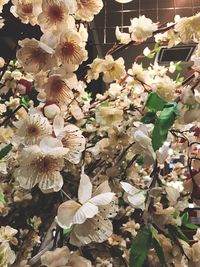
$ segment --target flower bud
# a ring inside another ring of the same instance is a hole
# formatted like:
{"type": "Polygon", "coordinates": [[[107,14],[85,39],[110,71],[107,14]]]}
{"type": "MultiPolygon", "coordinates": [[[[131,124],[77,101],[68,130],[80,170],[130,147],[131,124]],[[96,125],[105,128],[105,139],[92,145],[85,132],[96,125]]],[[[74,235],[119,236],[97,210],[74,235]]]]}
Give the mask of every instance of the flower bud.
{"type": "Polygon", "coordinates": [[[54,103],[46,103],[46,104],[43,109],[43,112],[45,116],[49,119],[53,119],[54,117],[60,113],[60,108],[54,103]]]}

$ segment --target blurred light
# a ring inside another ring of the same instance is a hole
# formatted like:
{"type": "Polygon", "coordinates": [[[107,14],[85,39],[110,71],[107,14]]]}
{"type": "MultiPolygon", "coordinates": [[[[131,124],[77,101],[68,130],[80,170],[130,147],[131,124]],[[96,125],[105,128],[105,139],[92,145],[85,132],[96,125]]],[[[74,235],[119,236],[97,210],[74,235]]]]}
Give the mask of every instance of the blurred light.
{"type": "Polygon", "coordinates": [[[115,1],[123,4],[124,3],[128,3],[134,0],[115,0],[115,1]]]}

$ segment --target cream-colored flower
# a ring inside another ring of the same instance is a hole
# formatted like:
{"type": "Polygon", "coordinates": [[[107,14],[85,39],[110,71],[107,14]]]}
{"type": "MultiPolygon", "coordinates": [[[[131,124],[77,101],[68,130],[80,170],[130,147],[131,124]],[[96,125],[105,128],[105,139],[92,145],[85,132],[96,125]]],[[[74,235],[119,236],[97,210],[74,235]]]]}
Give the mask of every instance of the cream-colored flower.
{"type": "Polygon", "coordinates": [[[170,101],[174,100],[175,96],[175,94],[177,86],[176,82],[172,80],[172,79],[165,75],[164,77],[156,76],[154,80],[152,85],[153,91],[154,91],[162,98],[167,101],[170,101]]]}
{"type": "Polygon", "coordinates": [[[104,126],[110,127],[111,126],[118,126],[121,122],[123,119],[123,110],[121,110],[117,108],[110,106],[101,106],[97,109],[96,114],[96,122],[101,125],[104,126]]]}
{"type": "Polygon", "coordinates": [[[59,191],[62,187],[63,183],[62,177],[60,173],[64,166],[64,160],[63,156],[69,151],[65,147],[64,149],[62,143],[58,139],[51,137],[44,137],[40,142],[39,146],[37,145],[30,146],[23,149],[19,156],[19,168],[16,170],[15,175],[16,179],[19,181],[20,186],[26,189],[30,189],[37,185],[44,193],[55,192],[59,191]]]}
{"type": "Polygon", "coordinates": [[[29,145],[38,144],[41,139],[45,136],[50,135],[52,132],[52,128],[47,118],[45,118],[42,114],[38,114],[36,113],[34,114],[30,114],[24,119],[14,123],[18,130],[15,135],[13,139],[13,142],[18,144],[23,143],[21,144],[29,145]]]}
{"type": "Polygon", "coordinates": [[[122,44],[127,44],[131,41],[130,34],[128,33],[121,32],[118,26],[117,26],[115,31],[116,39],[122,44]]]}
{"type": "Polygon", "coordinates": [[[9,2],[9,0],[0,0],[0,14],[2,12],[3,8],[3,6],[9,2]]]}
{"type": "Polygon", "coordinates": [[[146,192],[147,191],[141,190],[135,187],[130,184],[125,182],[121,182],[121,185],[125,192],[126,192],[125,197],[131,205],[135,208],[144,210],[145,206],[146,192]]]}
{"type": "Polygon", "coordinates": [[[38,17],[38,23],[40,26],[43,32],[48,31],[62,31],[64,27],[65,28],[69,28],[73,29],[75,26],[75,22],[74,18],[70,15],[69,16],[69,11],[66,5],[64,0],[43,0],[42,5],[42,12],[38,17]]]}
{"type": "Polygon", "coordinates": [[[0,127],[0,143],[10,143],[11,140],[14,134],[13,129],[10,127],[5,127],[7,128],[3,127],[0,127]]]}
{"type": "Polygon", "coordinates": [[[78,8],[76,12],[76,19],[78,19],[84,21],[92,21],[94,19],[94,15],[97,15],[103,7],[103,3],[102,0],[77,0],[77,4],[78,8]]]}
{"type": "Polygon", "coordinates": [[[64,247],[55,249],[54,251],[48,251],[43,254],[41,258],[41,262],[43,266],[44,265],[48,267],[88,267],[92,267],[91,262],[83,257],[78,255],[77,253],[72,253],[71,255],[69,250],[65,245],[64,247]]]}
{"type": "Polygon", "coordinates": [[[9,226],[2,226],[0,229],[0,243],[7,242],[9,242],[14,245],[17,245],[18,241],[17,238],[13,237],[16,235],[18,231],[15,229],[9,226]]]}
{"type": "Polygon", "coordinates": [[[41,11],[41,6],[42,0],[12,0],[12,5],[10,10],[13,15],[18,18],[24,23],[26,24],[29,23],[34,26],[35,25],[37,24],[37,17],[38,15],[41,11]]]}
{"type": "Polygon", "coordinates": [[[27,38],[18,42],[21,47],[17,52],[16,56],[21,65],[23,66],[26,72],[36,74],[42,70],[44,71],[52,68],[54,62],[53,59],[53,51],[50,47],[43,43],[34,39],[29,39],[27,38]]]}
{"type": "Polygon", "coordinates": [[[54,120],[53,125],[54,132],[57,138],[62,141],[63,147],[69,148],[69,152],[65,155],[65,159],[77,165],[80,161],[83,150],[84,152],[86,142],[85,138],[82,134],[81,130],[75,125],[69,124],[65,126],[64,125],[64,119],[60,116],[56,116],[54,120]]]}
{"type": "Polygon", "coordinates": [[[8,267],[12,265],[10,264],[13,264],[16,258],[14,251],[12,250],[11,249],[8,243],[7,242],[3,242],[0,246],[0,267],[8,267]]]}
{"type": "Polygon", "coordinates": [[[64,108],[68,106],[73,100],[74,99],[74,95],[72,91],[67,84],[67,80],[62,77],[62,76],[58,74],[53,74],[55,75],[50,76],[47,81],[44,85],[44,91],[46,94],[46,101],[52,101],[56,103],[60,108],[64,108]]]}
{"type": "Polygon", "coordinates": [[[138,42],[142,42],[146,40],[148,38],[152,36],[153,32],[157,30],[158,27],[157,24],[152,22],[151,19],[147,18],[143,15],[138,18],[135,18],[131,20],[131,26],[129,27],[129,31],[131,34],[131,39],[134,41],[138,42]]]}
{"type": "Polygon", "coordinates": [[[200,30],[199,26],[200,22],[200,13],[199,13],[194,16],[190,17],[185,17],[180,19],[175,26],[175,31],[178,32],[182,42],[189,42],[193,40],[193,41],[198,42],[200,39],[200,30]]]}
{"type": "MultiPolygon", "coordinates": [[[[0,29],[4,27],[4,20],[0,15],[0,29]]],[[[0,69],[1,67],[2,63],[1,65],[0,63],[0,69]]]]}
{"type": "Polygon", "coordinates": [[[115,61],[111,55],[107,55],[105,58],[104,64],[102,66],[102,70],[104,75],[103,76],[103,80],[108,83],[109,83],[115,80],[116,81],[120,81],[118,80],[123,79],[126,74],[124,63],[124,61],[122,57],[121,57],[116,60],[115,61]]]}
{"type": "Polygon", "coordinates": [[[92,80],[97,80],[99,78],[99,74],[103,71],[103,66],[102,68],[104,61],[104,59],[96,58],[95,58],[92,63],[92,64],[89,65],[90,68],[87,73],[87,81],[90,82],[92,80]]]}
{"type": "Polygon", "coordinates": [[[61,34],[60,41],[56,48],[56,55],[60,61],[60,63],[64,64],[67,68],[77,68],[83,61],[87,60],[87,52],[84,47],[85,45],[82,40],[81,35],[74,30],[69,30],[70,29],[67,30],[61,34]]]}
{"type": "Polygon", "coordinates": [[[126,222],[128,223],[123,224],[121,228],[123,230],[121,231],[127,232],[129,232],[133,235],[131,236],[136,236],[137,234],[137,232],[140,228],[140,224],[136,223],[134,223],[136,222],[132,220],[130,221],[126,222]]]}
{"type": "Polygon", "coordinates": [[[110,192],[110,188],[107,181],[103,183],[97,188],[92,197],[92,184],[88,176],[82,173],[78,193],[78,197],[79,203],[72,200],[67,201],[60,205],[58,209],[57,217],[57,221],[59,225],[63,228],[69,228],[73,226],[73,230],[70,236],[70,243],[77,246],[82,246],[83,244],[87,244],[93,241],[98,242],[102,242],[106,240],[112,233],[112,224],[108,218],[112,211],[111,207],[111,203],[115,194],[110,192]]]}

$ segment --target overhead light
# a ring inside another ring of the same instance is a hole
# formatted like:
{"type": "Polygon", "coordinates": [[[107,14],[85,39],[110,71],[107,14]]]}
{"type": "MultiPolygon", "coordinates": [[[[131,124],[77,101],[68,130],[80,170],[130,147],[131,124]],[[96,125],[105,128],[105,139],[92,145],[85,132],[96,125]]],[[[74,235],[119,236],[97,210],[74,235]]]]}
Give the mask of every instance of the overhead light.
{"type": "Polygon", "coordinates": [[[115,0],[115,1],[123,4],[124,3],[128,3],[134,0],[115,0]]]}

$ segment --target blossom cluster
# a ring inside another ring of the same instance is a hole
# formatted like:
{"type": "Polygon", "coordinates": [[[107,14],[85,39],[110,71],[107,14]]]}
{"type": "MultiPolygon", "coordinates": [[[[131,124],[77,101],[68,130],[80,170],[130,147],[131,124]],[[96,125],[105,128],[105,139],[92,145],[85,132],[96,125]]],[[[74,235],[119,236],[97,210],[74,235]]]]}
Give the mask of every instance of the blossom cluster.
{"type": "MultiPolygon", "coordinates": [[[[12,0],[10,12],[23,23],[40,26],[42,34],[40,39],[28,38],[19,40],[15,59],[7,62],[0,57],[0,221],[0,267],[24,267],[37,266],[58,267],[145,266],[157,267],[162,266],[188,267],[200,266],[199,248],[200,244],[200,229],[192,220],[192,215],[200,204],[200,158],[199,153],[200,121],[200,80],[199,71],[200,44],[191,58],[194,62],[190,75],[180,73],[181,63],[176,61],[164,66],[151,60],[159,50],[161,45],[171,47],[180,43],[200,42],[199,14],[186,18],[176,17],[174,21],[163,28],[143,15],[131,20],[128,34],[116,29],[116,43],[103,58],[96,58],[85,65],[88,58],[87,44],[88,38],[88,25],[103,8],[103,0],[12,0]],[[151,51],[148,47],[134,62],[128,70],[123,58],[114,56],[116,52],[133,45],[137,45],[153,37],[155,41],[155,48],[151,51]],[[108,89],[94,96],[88,89],[91,81],[102,79],[108,89]],[[151,61],[147,67],[138,61],[145,58],[151,61]],[[78,70],[83,72],[82,79],[78,74],[78,70]]],[[[9,1],[0,1],[0,11],[9,1]]],[[[0,27],[6,27],[6,21],[0,18],[0,27]]]]}

